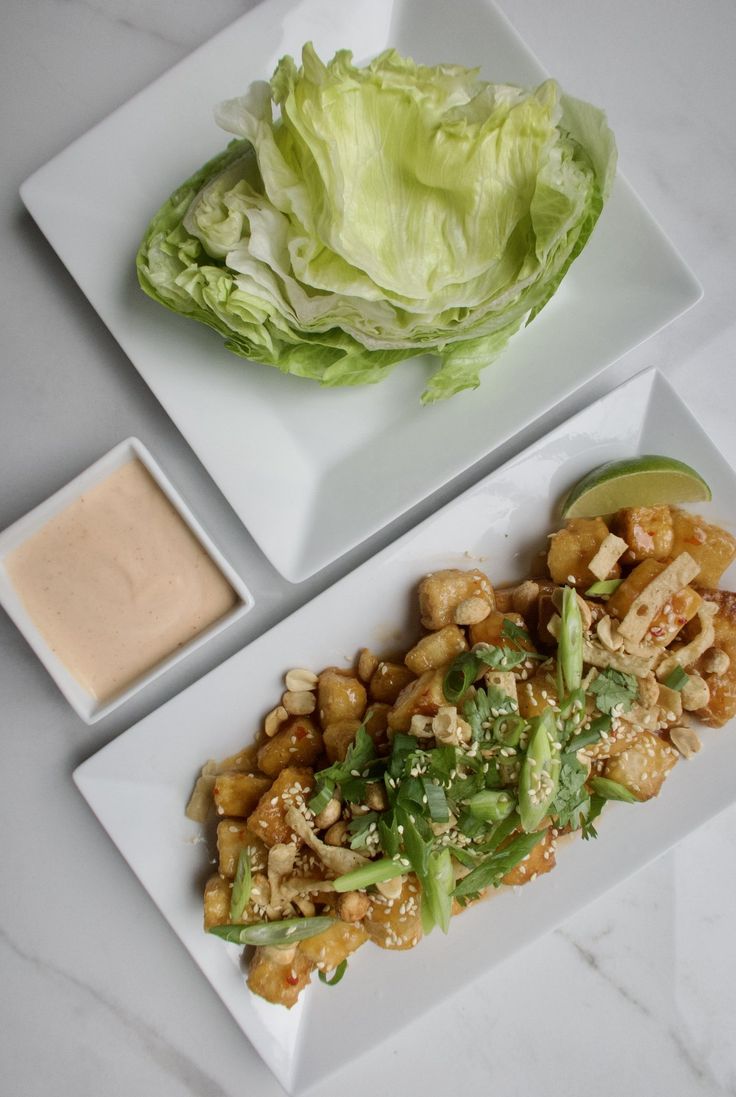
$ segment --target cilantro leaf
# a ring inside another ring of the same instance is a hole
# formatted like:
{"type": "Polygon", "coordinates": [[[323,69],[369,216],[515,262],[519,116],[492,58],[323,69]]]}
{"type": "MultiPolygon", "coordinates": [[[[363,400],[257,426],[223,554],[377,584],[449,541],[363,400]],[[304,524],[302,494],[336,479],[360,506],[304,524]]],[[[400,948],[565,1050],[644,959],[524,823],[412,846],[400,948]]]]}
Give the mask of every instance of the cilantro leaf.
{"type": "Polygon", "coordinates": [[[606,802],[605,798],[595,794],[590,796],[590,806],[582,826],[582,838],[586,840],[599,837],[593,822],[600,816],[606,802]]]}
{"type": "Polygon", "coordinates": [[[589,796],[585,786],[588,775],[588,768],[579,762],[575,754],[567,753],[562,756],[557,795],[550,808],[550,813],[556,816],[560,827],[572,826],[575,830],[581,826],[582,819],[587,813],[589,806],[589,796]]]}
{"type": "Polygon", "coordinates": [[[617,671],[610,667],[600,671],[598,675],[588,687],[588,691],[595,696],[598,711],[608,714],[612,714],[615,708],[619,713],[629,711],[637,695],[638,687],[636,678],[632,675],[617,671]]]}
{"type": "MultiPolygon", "coordinates": [[[[317,793],[309,802],[309,808],[317,814],[329,802],[337,785],[349,784],[356,774],[361,775],[376,758],[375,744],[362,724],[356,732],[355,738],[349,746],[344,760],[336,762],[315,774],[317,793]]],[[[353,791],[353,797],[360,799],[360,793],[365,790],[358,777],[358,786],[353,791]]]]}
{"type": "Polygon", "coordinates": [[[527,644],[531,643],[531,638],[527,629],[517,624],[509,618],[505,618],[501,630],[501,635],[512,642],[518,644],[522,643],[527,644]]]}

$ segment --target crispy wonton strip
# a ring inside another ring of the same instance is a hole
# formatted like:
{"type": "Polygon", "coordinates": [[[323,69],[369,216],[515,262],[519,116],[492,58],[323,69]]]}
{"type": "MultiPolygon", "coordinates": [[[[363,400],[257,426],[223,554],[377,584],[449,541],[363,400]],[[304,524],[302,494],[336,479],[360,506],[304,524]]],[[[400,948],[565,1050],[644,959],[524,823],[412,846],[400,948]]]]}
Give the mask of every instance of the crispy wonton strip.
{"type": "Polygon", "coordinates": [[[203,767],[194,787],[192,794],[185,810],[186,817],[198,823],[206,822],[213,800],[213,793],[218,766],[214,760],[209,760],[203,767]]]}
{"type": "Polygon", "coordinates": [[[636,643],[642,640],[654,620],[674,594],[686,587],[699,573],[700,567],[686,551],[678,555],[659,575],[655,577],[633,601],[618,629],[619,634],[625,638],[636,643]]]}
{"type": "Polygon", "coordinates": [[[657,669],[657,677],[662,681],[678,666],[687,668],[699,659],[701,655],[713,645],[715,638],[715,632],[713,620],[718,611],[718,604],[704,601],[697,611],[701,626],[701,630],[691,642],[675,651],[662,661],[657,669]]]}
{"type": "Polygon", "coordinates": [[[649,657],[629,654],[621,651],[611,651],[584,638],[583,643],[583,660],[585,664],[602,668],[610,667],[623,673],[631,674],[639,678],[645,677],[652,669],[655,663],[660,656],[660,652],[655,652],[649,657]]]}
{"type": "Polygon", "coordinates": [[[588,565],[589,570],[598,580],[603,581],[607,579],[612,569],[619,559],[629,549],[626,541],[614,534],[608,533],[588,565]]]}

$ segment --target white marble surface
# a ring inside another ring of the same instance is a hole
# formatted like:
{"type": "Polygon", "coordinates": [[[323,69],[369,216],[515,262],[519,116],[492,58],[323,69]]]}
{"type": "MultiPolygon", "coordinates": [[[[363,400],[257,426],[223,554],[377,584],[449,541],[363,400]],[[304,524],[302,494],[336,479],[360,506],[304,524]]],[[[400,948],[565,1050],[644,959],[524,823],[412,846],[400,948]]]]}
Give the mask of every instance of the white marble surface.
{"type": "MultiPolygon", "coordinates": [[[[299,588],[286,585],[270,567],[21,208],[16,188],[29,173],[250,5],[247,0],[4,0],[0,44],[0,121],[3,151],[0,196],[3,362],[0,396],[0,528],[12,521],[119,439],[134,432],[151,445],[192,506],[254,589],[259,605],[247,619],[102,724],[91,729],[80,724],[5,616],[0,617],[0,664],[3,869],[0,895],[0,1093],[9,1097],[156,1095],[215,1097],[282,1093],[94,820],[69,779],[75,764],[386,541],[385,533],[299,588]]],[[[518,1095],[707,1095],[736,1094],[735,807],[556,932],[321,1087],[325,1096],[387,1092],[434,1096],[458,1089],[518,1095]]],[[[693,311],[616,366],[593,394],[649,364],[661,368],[690,403],[728,459],[736,463],[733,428],[736,271],[736,149],[732,110],[736,10],[730,0],[686,3],[663,0],[556,0],[504,0],[502,7],[534,51],[572,92],[605,106],[618,139],[622,169],[704,283],[706,298],[693,311]]],[[[395,533],[431,507],[427,504],[394,528],[395,533]]]]}

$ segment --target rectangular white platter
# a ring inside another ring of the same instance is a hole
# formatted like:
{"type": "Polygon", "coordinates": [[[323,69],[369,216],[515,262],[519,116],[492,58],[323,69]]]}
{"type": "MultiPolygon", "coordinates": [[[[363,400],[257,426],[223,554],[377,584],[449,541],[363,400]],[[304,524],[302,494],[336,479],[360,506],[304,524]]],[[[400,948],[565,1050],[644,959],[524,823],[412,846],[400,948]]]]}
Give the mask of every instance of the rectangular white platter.
{"type": "MultiPolygon", "coordinates": [[[[704,515],[736,532],[736,476],[662,377],[651,370],[590,406],[421,524],[99,752],[76,771],[75,780],[104,827],[252,1043],[288,1091],[301,1092],[478,977],[658,855],[736,799],[732,775],[736,766],[736,738],[733,727],[703,731],[704,748],[692,762],[678,764],[659,799],[637,806],[613,804],[606,809],[597,842],[572,841],[561,848],[557,870],[516,893],[506,889],[453,921],[447,938],[437,931],[410,953],[388,953],[368,944],[351,959],[347,976],[334,990],[315,983],[291,1012],[249,995],[233,949],[202,931],[202,885],[212,869],[204,843],[195,841],[202,829],[183,816],[195,776],[206,759],[225,757],[249,742],[262,717],[281,695],[284,672],[293,666],[351,665],[360,646],[386,651],[407,643],[418,633],[413,594],[420,576],[438,568],[481,566],[496,584],[538,573],[548,531],[556,527],[556,501],[583,473],[604,461],[639,453],[663,453],[683,459],[699,470],[712,487],[714,502],[698,508],[704,515]]],[[[723,579],[725,588],[736,578],[736,567],[723,579]]]]}
{"type": "MultiPolygon", "coordinates": [[[[453,61],[479,66],[485,78],[534,86],[547,75],[490,0],[267,0],[192,54],[36,172],[21,188],[25,204],[83,291],[213,477],[269,560],[290,582],[302,581],[378,530],[537,419],[699,299],[700,286],[622,177],[617,176],[612,197],[590,242],[550,304],[487,371],[481,389],[427,409],[418,404],[430,368],[425,358],[401,364],[384,384],[356,389],[322,389],[314,383],[242,361],[226,351],[216,333],[156,306],[137,286],[134,263],[138,243],[151,216],[182,181],[229,140],[213,121],[213,107],[219,100],[241,94],[252,79],[269,77],[278,58],[312,39],[322,56],[348,46],[361,62],[390,44],[423,62],[453,61]]],[[[552,74],[574,95],[564,72],[552,74]]]]}

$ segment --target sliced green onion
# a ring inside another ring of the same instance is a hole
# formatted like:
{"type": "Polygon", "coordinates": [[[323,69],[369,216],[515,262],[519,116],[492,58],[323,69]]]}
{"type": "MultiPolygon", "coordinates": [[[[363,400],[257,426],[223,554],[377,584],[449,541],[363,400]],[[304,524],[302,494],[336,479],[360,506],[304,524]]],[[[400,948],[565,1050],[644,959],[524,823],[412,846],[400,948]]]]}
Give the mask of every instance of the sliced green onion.
{"type": "Polygon", "coordinates": [[[689,680],[689,675],[684,671],[682,667],[678,665],[673,670],[663,681],[664,685],[673,690],[680,691],[686,685],[689,680]]]}
{"type": "Polygon", "coordinates": [[[591,789],[595,794],[606,800],[615,800],[630,803],[637,803],[639,802],[632,792],[622,784],[607,778],[596,776],[588,782],[591,789]]]}
{"type": "Polygon", "coordinates": [[[450,666],[443,680],[443,689],[444,695],[448,702],[455,703],[460,700],[479,675],[480,663],[478,659],[473,653],[467,652],[458,656],[450,666]]]}
{"type": "Polygon", "coordinates": [[[334,791],[334,784],[330,783],[324,785],[316,795],[309,800],[308,805],[310,810],[317,816],[326,807],[333,797],[334,791]]]}
{"type": "Polygon", "coordinates": [[[536,832],[556,795],[559,780],[560,764],[560,749],[555,745],[557,733],[555,714],[548,706],[541,715],[532,721],[532,729],[526,754],[521,764],[518,787],[519,804],[518,809],[523,830],[528,833],[536,832]]]}
{"type": "Polygon", "coordinates": [[[491,853],[479,866],[462,879],[454,889],[454,897],[459,899],[471,896],[491,885],[497,886],[503,877],[530,853],[533,848],[545,837],[546,830],[516,836],[504,849],[491,853]]]}
{"type": "Polygon", "coordinates": [[[347,969],[348,963],[347,959],[343,959],[334,970],[332,976],[328,977],[326,973],[321,969],[318,974],[320,981],[326,985],[331,986],[337,985],[343,977],[347,969]]]}
{"type": "Polygon", "coordinates": [[[429,857],[427,877],[422,880],[422,896],[421,911],[423,933],[428,934],[437,924],[444,933],[448,933],[452,909],[452,895],[455,883],[450,850],[446,848],[439,852],[433,852],[429,857]]]}
{"type": "Polygon", "coordinates": [[[250,852],[248,846],[240,850],[231,894],[230,913],[231,922],[239,922],[248,903],[252,889],[252,879],[250,857],[250,852]]]}
{"type": "Polygon", "coordinates": [[[422,778],[422,784],[424,789],[424,793],[427,798],[427,809],[431,818],[435,822],[444,823],[449,821],[449,810],[446,797],[445,792],[442,786],[434,783],[431,779],[426,778],[422,778]]]}
{"type": "Polygon", "coordinates": [[[621,579],[613,579],[594,582],[585,592],[585,596],[604,596],[613,594],[618,588],[622,581],[621,579]]]}
{"type": "Polygon", "coordinates": [[[567,744],[565,748],[565,753],[575,753],[582,748],[595,743],[599,741],[604,733],[610,731],[612,724],[611,716],[603,715],[592,721],[588,729],[583,730],[571,739],[567,744]]]}
{"type": "Polygon", "coordinates": [[[581,686],[583,667],[583,635],[581,614],[575,589],[566,586],[563,591],[560,632],[558,644],[558,659],[566,692],[572,692],[581,686]]]}
{"type": "Polygon", "coordinates": [[[335,891],[341,893],[366,888],[371,885],[387,881],[407,872],[409,867],[405,860],[398,861],[388,858],[383,858],[355,869],[337,878],[334,882],[335,891]]]}
{"type": "Polygon", "coordinates": [[[493,726],[493,735],[496,740],[505,746],[512,747],[518,746],[527,723],[523,717],[516,715],[506,715],[495,719],[493,726]]]}
{"type": "Polygon", "coordinates": [[[516,798],[511,792],[504,790],[490,790],[486,789],[474,795],[468,802],[468,807],[472,815],[476,818],[491,822],[499,822],[509,816],[514,810],[516,806],[516,798]]]}
{"type": "Polygon", "coordinates": [[[209,929],[210,933],[226,941],[238,944],[260,946],[277,946],[288,945],[317,935],[325,931],[334,923],[335,919],[327,916],[293,918],[270,922],[258,922],[250,924],[229,924],[214,926],[209,929]]]}

